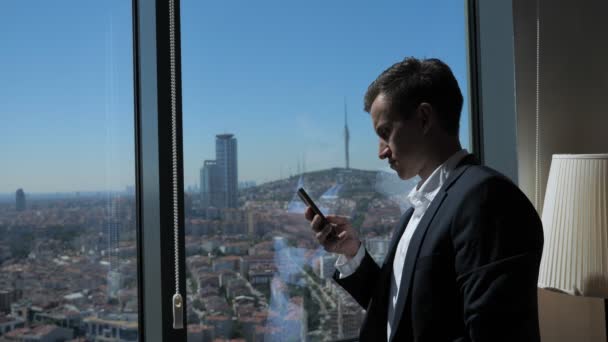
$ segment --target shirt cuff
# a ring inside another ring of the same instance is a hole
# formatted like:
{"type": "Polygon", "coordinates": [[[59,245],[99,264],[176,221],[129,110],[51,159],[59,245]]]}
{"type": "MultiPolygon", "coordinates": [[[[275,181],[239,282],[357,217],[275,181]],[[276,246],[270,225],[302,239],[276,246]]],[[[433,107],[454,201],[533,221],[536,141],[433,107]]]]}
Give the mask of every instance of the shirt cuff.
{"type": "Polygon", "coordinates": [[[365,255],[365,248],[363,242],[362,242],[356,254],[352,259],[348,260],[346,256],[340,254],[335,264],[336,269],[339,271],[339,279],[345,278],[353,274],[357,269],[360,265],[365,255]]]}

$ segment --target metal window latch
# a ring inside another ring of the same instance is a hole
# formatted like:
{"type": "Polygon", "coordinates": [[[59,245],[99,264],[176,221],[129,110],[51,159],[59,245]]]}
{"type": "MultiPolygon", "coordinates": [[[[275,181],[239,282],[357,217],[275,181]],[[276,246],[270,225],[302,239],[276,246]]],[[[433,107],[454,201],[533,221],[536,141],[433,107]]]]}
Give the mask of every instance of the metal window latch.
{"type": "Polygon", "coordinates": [[[184,308],[181,294],[177,293],[173,295],[172,303],[173,302],[172,308],[173,314],[173,329],[183,329],[184,325],[183,314],[183,308],[184,308]]]}

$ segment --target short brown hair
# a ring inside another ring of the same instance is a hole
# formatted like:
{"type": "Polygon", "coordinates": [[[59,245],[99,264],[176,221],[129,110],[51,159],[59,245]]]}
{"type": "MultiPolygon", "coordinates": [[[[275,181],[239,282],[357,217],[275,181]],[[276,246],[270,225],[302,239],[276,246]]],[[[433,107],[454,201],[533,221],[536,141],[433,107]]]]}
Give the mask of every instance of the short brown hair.
{"type": "Polygon", "coordinates": [[[372,104],[379,94],[383,94],[387,99],[391,110],[405,117],[422,102],[429,103],[438,114],[441,125],[448,134],[458,137],[460,117],[463,103],[463,98],[457,82],[450,68],[442,61],[434,58],[420,60],[409,56],[402,61],[394,64],[379,75],[377,79],[370,84],[364,98],[364,110],[369,113],[371,109],[372,104]]]}

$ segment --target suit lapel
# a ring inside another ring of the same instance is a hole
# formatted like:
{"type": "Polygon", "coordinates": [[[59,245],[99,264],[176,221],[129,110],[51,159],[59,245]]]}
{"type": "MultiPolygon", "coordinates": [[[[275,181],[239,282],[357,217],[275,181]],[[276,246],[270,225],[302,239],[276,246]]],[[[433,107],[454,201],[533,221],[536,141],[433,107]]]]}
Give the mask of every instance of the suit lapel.
{"type": "MultiPolygon", "coordinates": [[[[471,164],[477,163],[472,155],[468,155],[459,163],[429,206],[418,225],[410,241],[406,254],[403,272],[399,290],[397,303],[395,309],[395,313],[390,326],[397,327],[397,322],[400,322],[406,301],[409,295],[413,274],[419,254],[420,247],[432,220],[434,218],[447,195],[447,191],[451,186],[471,164]]],[[[391,336],[389,340],[392,340],[395,334],[398,329],[396,328],[391,330],[391,336]]],[[[394,257],[394,249],[391,256],[394,257]]],[[[393,247],[396,249],[396,245],[393,247]]]]}

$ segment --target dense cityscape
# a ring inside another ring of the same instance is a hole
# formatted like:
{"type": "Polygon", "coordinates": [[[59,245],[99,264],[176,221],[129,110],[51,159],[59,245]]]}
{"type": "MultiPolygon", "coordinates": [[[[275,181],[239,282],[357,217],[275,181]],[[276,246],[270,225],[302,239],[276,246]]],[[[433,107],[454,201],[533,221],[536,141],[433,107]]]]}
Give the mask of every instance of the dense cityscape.
{"type": "MultiPolygon", "coordinates": [[[[363,309],[331,279],[337,255],[326,253],[314,239],[303,213],[305,206],[296,195],[296,188],[305,187],[325,213],[349,216],[375,260],[380,264],[387,252],[390,233],[403,209],[403,195],[414,183],[400,182],[394,174],[353,169],[349,167],[307,172],[301,168],[296,175],[259,185],[250,182],[238,182],[237,141],[233,134],[218,134],[216,138],[216,158],[204,160],[200,172],[200,185],[188,188],[185,194],[185,210],[188,341],[329,341],[357,336],[364,314],[363,309]]],[[[76,193],[46,198],[29,198],[24,189],[18,189],[12,202],[0,203],[0,340],[13,341],[138,341],[136,216],[134,189],[130,187],[122,192],[76,193]]]]}

